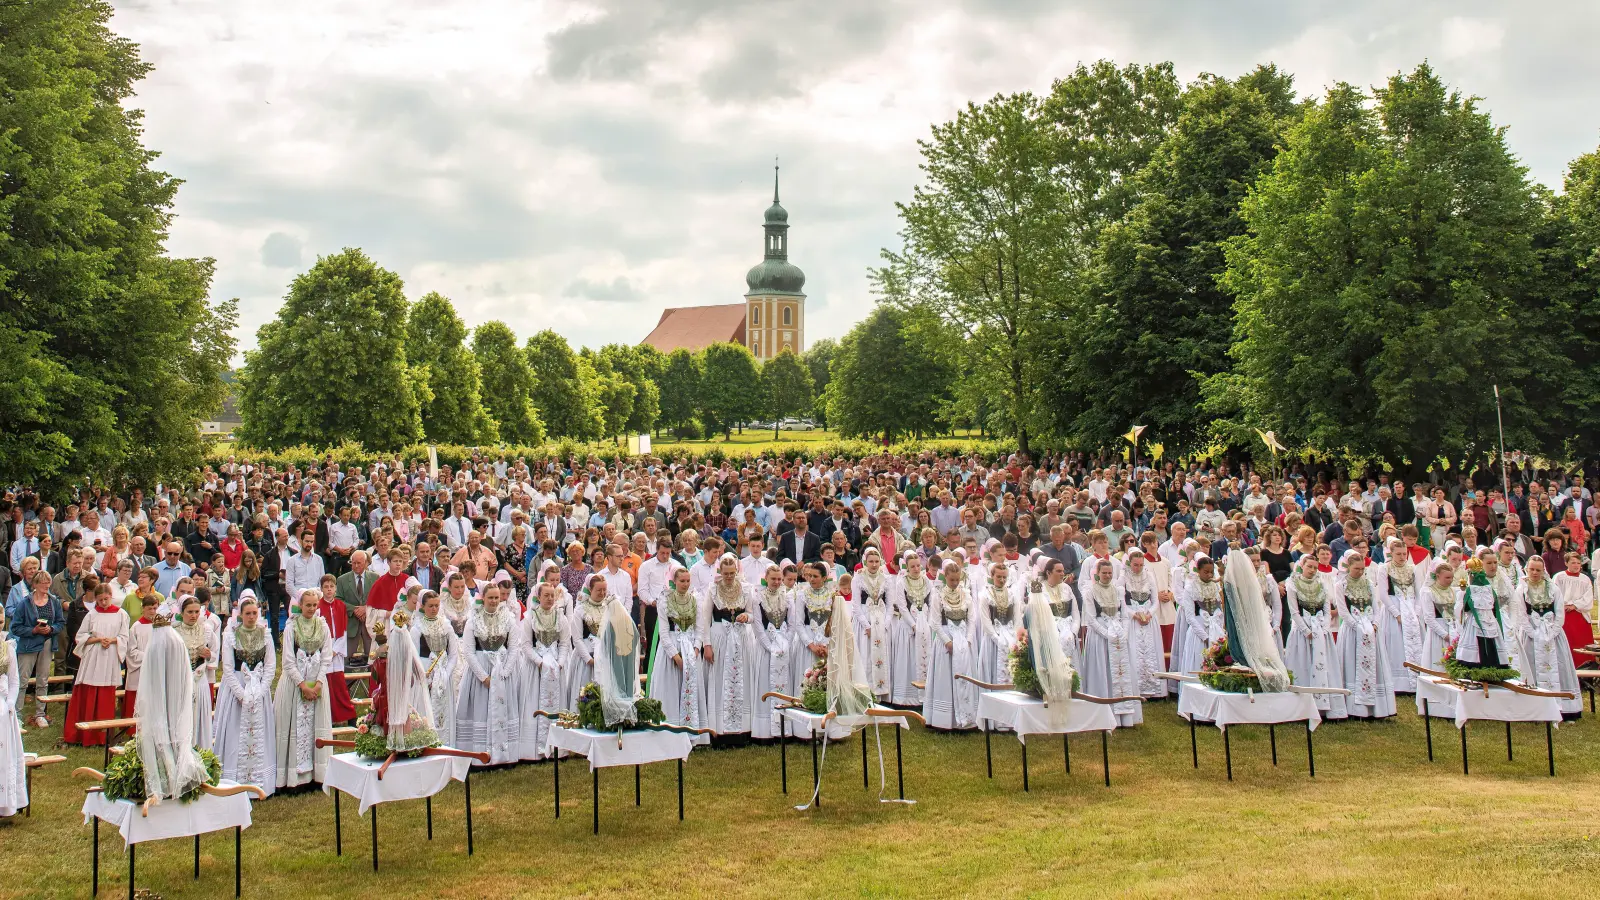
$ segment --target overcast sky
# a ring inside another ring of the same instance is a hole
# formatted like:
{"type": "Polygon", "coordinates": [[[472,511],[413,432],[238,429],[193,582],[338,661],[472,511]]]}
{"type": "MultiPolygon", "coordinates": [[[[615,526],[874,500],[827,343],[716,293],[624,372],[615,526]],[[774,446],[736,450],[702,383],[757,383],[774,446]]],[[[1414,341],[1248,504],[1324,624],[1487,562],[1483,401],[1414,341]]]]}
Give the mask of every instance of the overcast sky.
{"type": "Polygon", "coordinates": [[[665,307],[740,301],[747,269],[761,259],[761,213],[770,202],[773,158],[781,155],[793,261],[807,274],[808,339],[840,336],[870,308],[866,272],[897,233],[894,201],[906,199],[918,177],[916,141],[968,101],[1020,90],[1044,91],[1081,61],[1172,62],[1186,82],[1202,72],[1235,75],[1268,60],[1295,74],[1300,91],[1317,93],[1338,79],[1370,86],[1427,58],[1451,85],[1481,98],[1535,178],[1558,187],[1567,160],[1600,144],[1600,56],[1593,52],[1600,5],[1584,2],[1135,2],[728,0],[457,0],[119,0],[113,28],[138,42],[155,69],[136,98],[162,167],[183,179],[170,248],[175,255],[216,257],[215,296],[241,298],[240,349],[254,347],[256,329],[274,315],[290,280],[322,255],[357,246],[403,277],[412,300],[433,289],[451,297],[469,326],[502,318],[522,337],[549,326],[579,345],[640,341],[665,307]]]}

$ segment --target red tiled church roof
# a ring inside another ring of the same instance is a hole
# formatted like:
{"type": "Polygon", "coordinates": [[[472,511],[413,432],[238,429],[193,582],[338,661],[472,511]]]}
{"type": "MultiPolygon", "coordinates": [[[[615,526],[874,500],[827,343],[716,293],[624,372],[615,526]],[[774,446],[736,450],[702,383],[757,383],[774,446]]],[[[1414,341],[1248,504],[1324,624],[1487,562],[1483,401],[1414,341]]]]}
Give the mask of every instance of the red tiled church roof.
{"type": "Polygon", "coordinates": [[[717,342],[733,342],[742,344],[746,343],[745,308],[742,303],[665,309],[655,327],[642,343],[650,345],[665,354],[680,348],[697,351],[717,342]]]}

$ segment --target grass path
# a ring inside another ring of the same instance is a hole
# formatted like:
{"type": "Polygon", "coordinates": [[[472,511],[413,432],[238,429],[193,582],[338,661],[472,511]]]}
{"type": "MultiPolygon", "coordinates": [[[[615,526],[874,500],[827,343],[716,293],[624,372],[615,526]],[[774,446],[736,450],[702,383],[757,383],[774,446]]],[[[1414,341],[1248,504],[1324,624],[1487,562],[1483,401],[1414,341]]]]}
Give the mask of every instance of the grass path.
{"type": "MultiPolygon", "coordinates": [[[[1032,792],[1022,793],[1016,739],[995,736],[995,779],[985,778],[983,736],[908,732],[905,741],[907,791],[915,806],[880,805],[860,787],[858,738],[834,747],[827,760],[822,810],[793,811],[809,784],[809,752],[791,745],[791,792],[781,795],[776,746],[695,752],[685,767],[688,821],[676,822],[674,769],[667,763],[643,770],[644,806],[635,810],[627,771],[602,775],[602,834],[590,836],[590,783],[582,762],[563,765],[563,817],[554,822],[549,764],[480,773],[473,780],[476,856],[466,857],[461,787],[453,784],[435,803],[435,841],[426,842],[421,802],[382,808],[380,875],[370,873],[368,825],[345,804],[345,857],[334,857],[332,803],[320,793],[275,797],[256,807],[255,826],[244,833],[246,898],[601,896],[832,897],[843,896],[1294,897],[1401,896],[1445,898],[1566,896],[1589,884],[1600,861],[1594,798],[1600,788],[1600,756],[1593,717],[1556,731],[1557,779],[1546,777],[1543,728],[1516,725],[1516,762],[1506,762],[1503,728],[1482,723],[1471,728],[1472,776],[1462,777],[1457,736],[1446,726],[1435,727],[1437,763],[1427,762],[1421,724],[1404,698],[1401,716],[1387,722],[1330,724],[1316,732],[1317,778],[1307,778],[1303,730],[1279,729],[1279,767],[1271,766],[1265,729],[1238,729],[1233,736],[1235,782],[1225,781],[1220,733],[1200,730],[1200,770],[1191,769],[1188,731],[1171,702],[1146,704],[1146,724],[1111,736],[1112,788],[1101,786],[1098,739],[1084,735],[1073,742],[1073,775],[1063,774],[1060,740],[1035,738],[1031,758],[1032,792]]],[[[84,784],[68,778],[72,765],[100,765],[99,751],[72,749],[70,764],[49,768],[36,777],[33,816],[0,821],[0,898],[80,898],[89,892],[90,834],[78,815],[84,784]]],[[[232,841],[219,834],[203,841],[202,878],[191,881],[191,843],[177,840],[141,847],[138,884],[170,898],[226,897],[231,893],[232,841]]],[[[125,896],[125,857],[110,832],[102,835],[102,886],[107,897],[125,896]]],[[[59,731],[27,735],[29,750],[52,750],[59,731]]],[[[893,742],[885,740],[886,764],[893,796],[893,742]]]]}

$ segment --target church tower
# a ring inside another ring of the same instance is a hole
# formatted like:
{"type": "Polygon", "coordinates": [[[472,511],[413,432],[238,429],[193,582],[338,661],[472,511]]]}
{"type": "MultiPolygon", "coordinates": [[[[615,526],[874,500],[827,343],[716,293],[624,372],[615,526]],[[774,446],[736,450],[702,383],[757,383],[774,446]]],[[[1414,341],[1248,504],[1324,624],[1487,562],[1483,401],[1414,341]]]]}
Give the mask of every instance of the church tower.
{"type": "Polygon", "coordinates": [[[798,355],[804,351],[805,277],[802,271],[788,261],[788,213],[779,203],[778,168],[775,164],[773,204],[766,210],[764,221],[765,246],[763,260],[747,273],[748,292],[745,296],[745,331],[747,344],[756,358],[764,363],[787,349],[798,355]]]}

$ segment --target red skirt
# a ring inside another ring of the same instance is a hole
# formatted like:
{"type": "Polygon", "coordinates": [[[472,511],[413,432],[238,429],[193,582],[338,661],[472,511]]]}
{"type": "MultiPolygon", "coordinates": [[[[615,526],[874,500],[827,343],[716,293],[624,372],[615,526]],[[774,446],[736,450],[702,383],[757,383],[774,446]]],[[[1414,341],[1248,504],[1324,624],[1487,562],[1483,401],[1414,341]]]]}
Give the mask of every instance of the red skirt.
{"type": "Polygon", "coordinates": [[[1575,667],[1580,667],[1594,660],[1593,656],[1579,655],[1576,651],[1595,643],[1593,628],[1580,611],[1570,608],[1566,612],[1562,627],[1570,646],[1575,667]]]}
{"type": "Polygon", "coordinates": [[[106,731],[80,731],[77,726],[79,722],[104,720],[115,718],[117,709],[116,686],[93,686],[79,683],[73,686],[63,727],[63,742],[85,746],[103,746],[106,742],[106,731]]]}
{"type": "Polygon", "coordinates": [[[1172,644],[1175,626],[1175,624],[1160,624],[1160,629],[1163,645],[1164,652],[1170,654],[1172,648],[1172,644]]]}
{"type": "Polygon", "coordinates": [[[332,723],[336,724],[354,719],[356,713],[343,672],[334,672],[327,675],[331,716],[332,723]]]}

